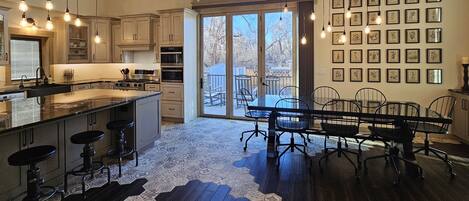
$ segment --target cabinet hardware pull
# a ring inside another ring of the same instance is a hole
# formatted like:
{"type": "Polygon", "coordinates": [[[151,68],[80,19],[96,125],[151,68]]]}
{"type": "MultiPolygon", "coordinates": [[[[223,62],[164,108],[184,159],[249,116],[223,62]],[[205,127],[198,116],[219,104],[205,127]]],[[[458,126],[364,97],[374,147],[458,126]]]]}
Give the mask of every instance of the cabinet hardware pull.
{"type": "Polygon", "coordinates": [[[31,137],[30,142],[30,144],[34,144],[34,137],[35,139],[34,134],[34,130],[32,129],[29,131],[31,132],[30,137],[31,137]]]}
{"type": "Polygon", "coordinates": [[[9,61],[8,51],[7,53],[6,51],[5,56],[6,54],[5,60],[8,61],[9,61]]]}
{"type": "Polygon", "coordinates": [[[25,131],[24,131],[23,130],[21,134],[22,140],[23,143],[22,144],[24,148],[27,144],[26,133],[25,131]]]}
{"type": "Polygon", "coordinates": [[[170,111],[174,111],[176,109],[172,108],[169,108],[170,111]]]}

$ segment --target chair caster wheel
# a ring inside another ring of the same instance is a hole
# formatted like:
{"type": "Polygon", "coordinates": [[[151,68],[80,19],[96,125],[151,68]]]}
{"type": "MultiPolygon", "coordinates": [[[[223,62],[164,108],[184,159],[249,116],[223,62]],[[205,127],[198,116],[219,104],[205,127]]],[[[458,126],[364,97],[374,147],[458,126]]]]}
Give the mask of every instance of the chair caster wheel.
{"type": "Polygon", "coordinates": [[[248,147],[244,147],[243,149],[246,153],[247,148],[248,147]]]}
{"type": "Polygon", "coordinates": [[[241,143],[243,140],[243,138],[240,138],[241,143]]]}

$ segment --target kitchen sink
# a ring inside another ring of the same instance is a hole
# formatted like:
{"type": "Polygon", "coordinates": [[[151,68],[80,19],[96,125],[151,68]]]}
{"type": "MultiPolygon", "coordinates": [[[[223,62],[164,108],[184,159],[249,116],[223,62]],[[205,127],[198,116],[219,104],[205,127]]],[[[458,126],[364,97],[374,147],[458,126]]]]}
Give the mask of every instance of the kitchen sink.
{"type": "Polygon", "coordinates": [[[71,92],[71,87],[70,85],[52,84],[44,84],[46,85],[42,85],[29,87],[24,88],[26,92],[26,96],[29,98],[31,97],[35,97],[51,95],[55,94],[71,92]]]}

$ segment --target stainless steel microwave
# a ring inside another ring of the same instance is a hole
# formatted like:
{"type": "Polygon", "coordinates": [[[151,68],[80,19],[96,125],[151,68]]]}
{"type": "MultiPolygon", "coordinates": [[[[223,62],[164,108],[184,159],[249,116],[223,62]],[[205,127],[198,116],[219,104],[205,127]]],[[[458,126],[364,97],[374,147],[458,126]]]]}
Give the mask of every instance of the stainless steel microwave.
{"type": "Polygon", "coordinates": [[[160,54],[161,63],[161,67],[182,67],[183,65],[183,47],[161,47],[160,54]]]}
{"type": "Polygon", "coordinates": [[[179,83],[183,83],[183,68],[181,67],[162,67],[161,70],[161,81],[164,82],[179,83]]]}

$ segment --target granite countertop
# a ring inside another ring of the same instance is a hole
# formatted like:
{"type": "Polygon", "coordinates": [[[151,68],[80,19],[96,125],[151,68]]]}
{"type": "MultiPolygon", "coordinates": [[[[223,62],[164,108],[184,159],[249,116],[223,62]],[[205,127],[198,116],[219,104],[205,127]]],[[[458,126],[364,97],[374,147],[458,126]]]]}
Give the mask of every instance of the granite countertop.
{"type": "Polygon", "coordinates": [[[52,121],[100,110],[126,104],[136,100],[152,96],[160,95],[160,92],[126,90],[104,89],[90,89],[47,96],[41,97],[18,99],[0,102],[0,134],[18,129],[34,126],[45,122],[52,121]]]}
{"type": "Polygon", "coordinates": [[[450,92],[457,93],[465,95],[469,95],[469,91],[464,91],[461,89],[449,89],[450,92]]]}
{"type": "Polygon", "coordinates": [[[56,84],[64,84],[71,85],[84,84],[91,83],[108,82],[116,82],[122,79],[110,78],[104,78],[102,79],[96,79],[78,80],[67,81],[55,82],[52,83],[56,84]]]}

